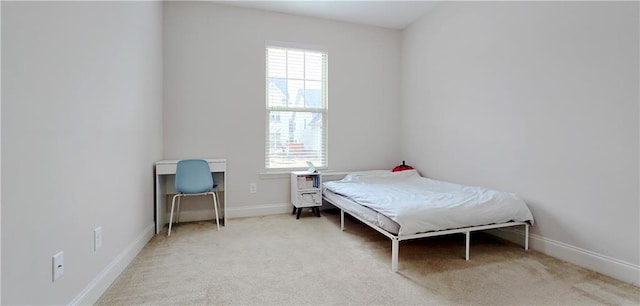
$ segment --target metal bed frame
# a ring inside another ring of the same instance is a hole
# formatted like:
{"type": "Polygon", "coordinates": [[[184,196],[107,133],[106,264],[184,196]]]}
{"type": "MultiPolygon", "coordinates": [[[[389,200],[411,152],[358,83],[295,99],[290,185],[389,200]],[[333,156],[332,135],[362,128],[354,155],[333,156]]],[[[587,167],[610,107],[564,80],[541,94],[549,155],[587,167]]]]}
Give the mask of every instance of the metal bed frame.
{"type": "MultiPolygon", "coordinates": [[[[355,218],[389,238],[392,244],[392,250],[391,269],[394,273],[398,271],[398,265],[399,243],[400,241],[423,238],[460,233],[464,233],[466,243],[465,260],[469,260],[470,254],[470,236],[471,232],[485,230],[524,225],[525,229],[524,242],[524,249],[529,250],[529,228],[530,224],[526,222],[517,222],[513,221],[504,223],[475,226],[453,229],[429,232],[409,235],[395,235],[379,227],[355,214],[348,211],[347,213],[355,218]]],[[[345,211],[341,206],[334,203],[330,200],[323,196],[323,199],[329,203],[340,209],[341,227],[341,231],[344,231],[344,215],[345,211]]]]}

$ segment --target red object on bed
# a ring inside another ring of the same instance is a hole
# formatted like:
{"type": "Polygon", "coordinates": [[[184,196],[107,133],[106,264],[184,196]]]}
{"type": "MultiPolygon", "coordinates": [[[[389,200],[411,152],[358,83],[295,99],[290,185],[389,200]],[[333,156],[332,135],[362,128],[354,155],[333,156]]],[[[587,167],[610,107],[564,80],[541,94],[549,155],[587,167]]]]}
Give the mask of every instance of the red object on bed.
{"type": "Polygon", "coordinates": [[[402,165],[397,166],[392,169],[392,172],[396,172],[401,171],[414,169],[413,167],[405,164],[405,160],[404,162],[403,160],[402,165]]]}

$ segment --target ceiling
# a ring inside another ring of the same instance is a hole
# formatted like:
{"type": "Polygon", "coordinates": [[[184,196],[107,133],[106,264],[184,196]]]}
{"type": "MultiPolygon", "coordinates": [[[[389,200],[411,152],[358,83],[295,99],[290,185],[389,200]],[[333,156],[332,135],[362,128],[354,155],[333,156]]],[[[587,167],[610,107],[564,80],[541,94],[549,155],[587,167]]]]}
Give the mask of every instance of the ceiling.
{"type": "Polygon", "coordinates": [[[376,26],[393,29],[403,29],[422,16],[436,5],[438,1],[330,1],[324,0],[308,1],[300,1],[290,0],[288,1],[220,1],[223,3],[235,6],[284,13],[328,19],[366,25],[376,26]]]}

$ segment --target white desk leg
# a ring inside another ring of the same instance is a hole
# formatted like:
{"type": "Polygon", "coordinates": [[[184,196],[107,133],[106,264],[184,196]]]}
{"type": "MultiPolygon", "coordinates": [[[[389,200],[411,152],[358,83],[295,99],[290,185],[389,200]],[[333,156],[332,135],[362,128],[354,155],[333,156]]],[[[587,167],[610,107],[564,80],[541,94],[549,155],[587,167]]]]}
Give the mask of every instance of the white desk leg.
{"type": "Polygon", "coordinates": [[[227,182],[226,171],[224,172],[222,172],[224,190],[223,195],[224,200],[223,201],[224,205],[222,206],[224,207],[223,212],[223,227],[224,225],[226,228],[227,221],[227,182]]]}
{"type": "Polygon", "coordinates": [[[160,233],[164,226],[164,216],[166,212],[166,207],[165,203],[166,193],[165,186],[164,186],[166,175],[156,175],[156,198],[155,205],[156,221],[155,219],[156,227],[156,234],[160,233]]]}
{"type": "Polygon", "coordinates": [[[160,209],[161,193],[160,178],[158,174],[156,174],[155,179],[155,234],[159,234],[161,227],[160,209]]]}

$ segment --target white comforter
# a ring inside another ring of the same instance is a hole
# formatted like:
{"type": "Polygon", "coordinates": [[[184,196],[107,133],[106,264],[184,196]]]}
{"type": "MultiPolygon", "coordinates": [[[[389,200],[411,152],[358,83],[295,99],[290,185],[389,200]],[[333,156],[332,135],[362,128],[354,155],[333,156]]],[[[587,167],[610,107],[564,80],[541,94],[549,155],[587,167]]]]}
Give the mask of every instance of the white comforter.
{"type": "Polygon", "coordinates": [[[425,232],[514,221],[528,221],[533,225],[533,217],[525,202],[513,193],[502,192],[479,187],[465,186],[422,177],[414,170],[395,172],[379,170],[350,174],[341,180],[324,183],[325,187],[336,193],[345,196],[386,216],[398,223],[400,227],[399,235],[408,235],[425,232]]]}

